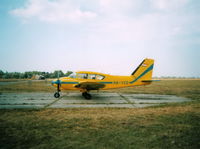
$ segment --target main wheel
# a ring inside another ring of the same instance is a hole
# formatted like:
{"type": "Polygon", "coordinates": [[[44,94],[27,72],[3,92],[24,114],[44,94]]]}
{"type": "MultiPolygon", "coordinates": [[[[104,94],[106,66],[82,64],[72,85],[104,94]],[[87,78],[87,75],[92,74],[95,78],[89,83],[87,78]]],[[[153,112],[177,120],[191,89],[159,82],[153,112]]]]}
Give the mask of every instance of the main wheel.
{"type": "Polygon", "coordinates": [[[60,97],[60,93],[58,92],[57,91],[54,95],[55,98],[59,98],[60,97]]]}
{"type": "Polygon", "coordinates": [[[92,97],[89,93],[85,92],[81,94],[83,95],[82,96],[86,99],[91,99],[92,97]]]}

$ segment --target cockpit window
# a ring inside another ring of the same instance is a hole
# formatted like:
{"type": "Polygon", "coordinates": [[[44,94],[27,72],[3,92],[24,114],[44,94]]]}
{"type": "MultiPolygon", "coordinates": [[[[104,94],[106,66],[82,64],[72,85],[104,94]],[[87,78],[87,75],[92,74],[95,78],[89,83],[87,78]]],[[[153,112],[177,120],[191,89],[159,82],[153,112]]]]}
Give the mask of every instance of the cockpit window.
{"type": "Polygon", "coordinates": [[[88,79],[96,79],[96,75],[94,74],[89,74],[88,77],[88,79]]]}
{"type": "Polygon", "coordinates": [[[103,80],[105,77],[101,75],[96,75],[96,79],[99,80],[103,80]]]}
{"type": "Polygon", "coordinates": [[[74,72],[67,77],[71,78],[75,78],[86,79],[90,79],[103,80],[105,77],[106,76],[94,74],[80,73],[76,73],[74,72]]]}
{"type": "Polygon", "coordinates": [[[76,73],[74,72],[67,77],[71,78],[76,78],[76,73]]]}
{"type": "Polygon", "coordinates": [[[77,73],[77,78],[83,79],[87,79],[88,78],[88,74],[81,73],[77,73]]]}

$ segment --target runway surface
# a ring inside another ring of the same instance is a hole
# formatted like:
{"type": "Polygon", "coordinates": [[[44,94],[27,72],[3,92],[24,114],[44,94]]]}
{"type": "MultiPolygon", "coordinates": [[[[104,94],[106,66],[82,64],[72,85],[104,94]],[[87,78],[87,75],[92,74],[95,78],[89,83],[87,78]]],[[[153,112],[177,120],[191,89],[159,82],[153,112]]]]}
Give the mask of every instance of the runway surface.
{"type": "Polygon", "coordinates": [[[91,100],[87,100],[82,97],[80,93],[67,93],[63,94],[60,98],[56,99],[54,98],[52,93],[1,93],[0,96],[0,109],[24,109],[31,108],[29,109],[42,108],[78,108],[83,107],[81,108],[94,107],[111,107],[132,108],[138,108],[158,105],[160,104],[176,102],[183,102],[190,101],[190,99],[175,96],[171,95],[166,95],[144,94],[132,94],[110,93],[94,93],[92,94],[92,98],[91,100]]]}

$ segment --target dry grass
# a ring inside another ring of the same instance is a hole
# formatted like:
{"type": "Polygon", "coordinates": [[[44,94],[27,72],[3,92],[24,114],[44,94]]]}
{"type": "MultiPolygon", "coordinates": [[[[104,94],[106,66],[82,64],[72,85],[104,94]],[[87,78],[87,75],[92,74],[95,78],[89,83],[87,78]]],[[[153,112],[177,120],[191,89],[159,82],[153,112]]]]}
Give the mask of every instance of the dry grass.
{"type": "Polygon", "coordinates": [[[55,89],[51,84],[51,82],[49,80],[41,81],[26,80],[25,82],[20,82],[12,84],[4,85],[0,85],[0,91],[3,92],[54,92],[55,90],[55,89]]]}
{"type": "Polygon", "coordinates": [[[47,109],[42,111],[38,111],[37,114],[38,116],[43,118],[46,119],[51,119],[53,116],[54,118],[54,119],[59,121],[64,119],[67,118],[71,119],[72,118],[88,118],[95,119],[104,117],[105,118],[110,119],[114,118],[116,120],[121,120],[126,119],[131,116],[137,116],[150,115],[157,116],[165,114],[170,114],[170,115],[183,113],[187,112],[191,112],[200,113],[199,108],[200,110],[200,103],[196,103],[194,104],[193,104],[185,106],[176,106],[175,109],[172,105],[172,107],[156,108],[133,109],[135,110],[129,109],[112,109],[108,108],[96,109],[76,109],[78,110],[70,109],[57,109],[53,110],[51,109],[47,109]],[[84,112],[84,116],[83,114],[84,112]]]}
{"type": "Polygon", "coordinates": [[[11,82],[24,81],[31,80],[29,79],[1,79],[0,77],[0,82],[11,82]]]}
{"type": "Polygon", "coordinates": [[[188,113],[193,113],[200,114],[200,103],[190,103],[192,104],[179,106],[180,105],[174,106],[163,107],[151,108],[132,109],[122,108],[116,108],[118,109],[112,108],[98,108],[76,109],[55,109],[33,110],[28,110],[29,113],[27,115],[26,110],[19,111],[15,112],[16,111],[10,110],[10,112],[6,112],[1,115],[1,118],[9,122],[18,121],[19,119],[30,118],[31,118],[34,114],[36,119],[50,120],[57,121],[66,121],[72,119],[88,119],[92,120],[95,125],[96,128],[98,123],[104,119],[116,121],[121,121],[123,122],[127,120],[131,117],[147,117],[151,116],[153,119],[153,117],[157,117],[163,115],[171,115],[171,116],[179,114],[188,113]],[[15,114],[15,117],[13,117],[13,114],[15,114]]]}
{"type": "Polygon", "coordinates": [[[142,93],[149,94],[155,94],[170,95],[174,95],[191,98],[192,99],[199,100],[200,98],[200,80],[160,80],[162,81],[152,83],[151,85],[146,86],[142,86],[126,88],[118,89],[114,90],[110,90],[109,92],[116,91],[114,92],[131,93],[137,94],[139,93],[144,94],[142,93]]]}
{"type": "Polygon", "coordinates": [[[1,134],[0,143],[3,148],[80,148],[134,148],[176,148],[200,148],[199,140],[200,130],[199,132],[200,124],[200,103],[192,104],[180,106],[179,105],[160,108],[128,109],[97,108],[93,109],[90,108],[86,109],[55,109],[33,110],[0,110],[0,130],[1,134]]]}

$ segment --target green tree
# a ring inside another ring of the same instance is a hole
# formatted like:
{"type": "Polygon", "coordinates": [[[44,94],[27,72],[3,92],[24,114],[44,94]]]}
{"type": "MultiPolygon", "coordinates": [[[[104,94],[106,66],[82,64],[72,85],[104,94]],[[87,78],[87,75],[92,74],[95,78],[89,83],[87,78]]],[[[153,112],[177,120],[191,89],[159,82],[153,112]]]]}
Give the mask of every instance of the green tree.
{"type": "Polygon", "coordinates": [[[65,74],[65,76],[68,76],[74,72],[71,71],[67,71],[65,74]]]}
{"type": "Polygon", "coordinates": [[[10,74],[6,71],[3,76],[2,78],[5,79],[9,79],[10,78],[10,74]]]}
{"type": "Polygon", "coordinates": [[[58,70],[54,71],[54,72],[52,76],[53,78],[57,78],[59,75],[59,77],[63,77],[64,76],[64,72],[63,74],[62,70],[58,70]]]}
{"type": "Polygon", "coordinates": [[[25,72],[24,77],[25,78],[31,78],[33,75],[33,73],[29,71],[30,72],[25,72]]]}
{"type": "Polygon", "coordinates": [[[3,78],[4,73],[1,69],[0,72],[0,78],[3,78]]]}

